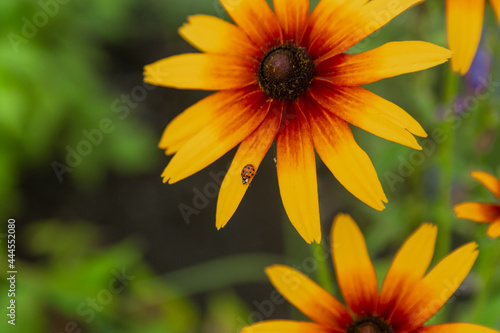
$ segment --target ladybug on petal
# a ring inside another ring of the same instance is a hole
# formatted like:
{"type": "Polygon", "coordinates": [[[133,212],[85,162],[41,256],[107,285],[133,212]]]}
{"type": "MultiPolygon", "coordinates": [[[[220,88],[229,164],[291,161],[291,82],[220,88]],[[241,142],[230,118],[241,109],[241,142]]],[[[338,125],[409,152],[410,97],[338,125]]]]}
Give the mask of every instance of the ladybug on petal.
{"type": "Polygon", "coordinates": [[[248,184],[255,174],[255,169],[253,165],[249,164],[248,164],[242,169],[241,176],[242,180],[242,184],[244,185],[248,184]]]}

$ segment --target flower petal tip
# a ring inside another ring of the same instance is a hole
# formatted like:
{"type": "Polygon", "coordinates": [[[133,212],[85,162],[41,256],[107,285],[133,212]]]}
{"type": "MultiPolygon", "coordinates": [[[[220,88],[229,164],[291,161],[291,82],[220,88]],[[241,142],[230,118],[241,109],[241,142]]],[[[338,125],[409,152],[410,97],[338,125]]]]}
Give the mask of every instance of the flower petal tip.
{"type": "Polygon", "coordinates": [[[273,281],[276,280],[281,280],[285,275],[286,277],[290,274],[288,273],[296,270],[295,269],[285,265],[278,264],[274,264],[269,266],[265,267],[264,271],[266,275],[269,279],[274,285],[273,281]]]}
{"type": "Polygon", "coordinates": [[[464,76],[468,71],[470,67],[471,66],[463,67],[465,66],[460,66],[457,62],[453,60],[455,58],[452,58],[451,63],[451,67],[452,71],[462,76],[464,76]]]}
{"type": "MultiPolygon", "coordinates": [[[[371,206],[378,211],[382,211],[385,210],[386,207],[385,206],[382,202],[380,202],[375,206],[371,206]]],[[[388,202],[386,201],[385,201],[386,203],[388,202]]]]}
{"type": "Polygon", "coordinates": [[[479,175],[484,173],[483,171],[475,170],[473,171],[471,171],[470,174],[473,178],[477,178],[479,175]]]}
{"type": "Polygon", "coordinates": [[[350,214],[344,213],[338,213],[335,217],[333,222],[332,231],[335,226],[339,227],[337,226],[348,223],[355,223],[350,214]]]}
{"type": "Polygon", "coordinates": [[[266,275],[270,276],[271,275],[275,273],[281,269],[288,267],[283,265],[278,264],[275,264],[265,267],[264,272],[265,270],[266,275]]]}
{"type": "Polygon", "coordinates": [[[471,216],[470,209],[469,209],[471,205],[475,205],[474,204],[473,202],[464,202],[459,204],[458,204],[453,207],[454,212],[457,218],[469,219],[471,216]]]}
{"type": "Polygon", "coordinates": [[[457,252],[461,252],[465,254],[463,255],[470,256],[469,259],[473,262],[475,261],[479,253],[478,246],[478,244],[474,241],[472,241],[468,243],[455,250],[457,252]]]}
{"type": "Polygon", "coordinates": [[[498,220],[491,223],[487,229],[486,233],[489,238],[494,239],[500,237],[500,219],[498,219],[498,220]]]}
{"type": "Polygon", "coordinates": [[[313,242],[317,243],[318,244],[322,243],[321,242],[321,234],[313,238],[313,242]]]}
{"type": "Polygon", "coordinates": [[[180,36],[185,39],[186,39],[186,30],[189,29],[192,24],[193,16],[195,15],[189,15],[187,18],[186,22],[185,22],[179,27],[177,31],[180,36]]]}
{"type": "Polygon", "coordinates": [[[364,202],[368,205],[374,209],[378,211],[382,211],[386,208],[385,205],[386,204],[388,203],[388,200],[385,194],[382,189],[380,189],[380,193],[378,193],[377,197],[374,197],[372,201],[371,199],[370,202],[364,202]]]}
{"type": "Polygon", "coordinates": [[[468,252],[470,259],[472,262],[472,264],[476,260],[479,253],[478,246],[478,244],[474,241],[468,243],[462,247],[463,250],[468,252]]]}
{"type": "Polygon", "coordinates": [[[219,210],[217,210],[216,217],[216,226],[217,230],[219,230],[223,228],[228,223],[229,219],[230,218],[221,217],[219,213],[219,210]]]}
{"type": "Polygon", "coordinates": [[[423,224],[422,222],[421,228],[423,228],[436,229],[437,231],[437,225],[433,224],[435,223],[429,222],[424,222],[423,224]]]}
{"type": "Polygon", "coordinates": [[[415,140],[413,140],[407,144],[407,146],[416,150],[421,150],[423,149],[414,137],[412,138],[415,140]]]}
{"type": "Polygon", "coordinates": [[[173,184],[179,180],[173,180],[170,172],[166,173],[167,169],[165,169],[161,176],[163,179],[163,183],[173,184]]]}
{"type": "Polygon", "coordinates": [[[314,242],[318,244],[322,243],[321,242],[321,233],[320,233],[316,235],[306,235],[300,234],[300,235],[304,240],[307,244],[311,244],[314,242]]]}
{"type": "Polygon", "coordinates": [[[455,52],[445,47],[444,47],[426,42],[422,42],[433,48],[434,52],[433,53],[440,56],[444,59],[443,62],[443,63],[448,60],[451,59],[455,52]]]}
{"type": "Polygon", "coordinates": [[[418,128],[412,130],[411,132],[409,129],[405,129],[407,130],[414,135],[415,135],[422,138],[427,138],[428,136],[427,132],[417,123],[418,124],[418,128]]]}

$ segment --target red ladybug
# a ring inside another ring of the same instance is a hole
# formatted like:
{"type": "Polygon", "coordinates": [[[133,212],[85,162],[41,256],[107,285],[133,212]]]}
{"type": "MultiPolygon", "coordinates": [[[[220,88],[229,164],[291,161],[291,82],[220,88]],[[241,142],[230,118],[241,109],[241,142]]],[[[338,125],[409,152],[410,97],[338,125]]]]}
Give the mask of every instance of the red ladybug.
{"type": "Polygon", "coordinates": [[[248,184],[255,174],[255,169],[253,165],[249,164],[247,164],[242,170],[241,172],[242,184],[248,184]]]}

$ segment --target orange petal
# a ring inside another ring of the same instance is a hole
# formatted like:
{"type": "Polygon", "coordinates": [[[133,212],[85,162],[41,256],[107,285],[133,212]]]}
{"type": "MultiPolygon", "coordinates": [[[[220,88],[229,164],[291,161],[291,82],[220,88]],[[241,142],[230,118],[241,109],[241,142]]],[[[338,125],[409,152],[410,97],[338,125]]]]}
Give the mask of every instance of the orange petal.
{"type": "Polygon", "coordinates": [[[284,105],[284,117],[282,121],[282,126],[277,136],[277,169],[280,192],[284,207],[291,222],[307,243],[314,241],[320,243],[321,235],[315,157],[313,144],[307,120],[301,111],[295,103],[289,102],[284,105]]]}
{"type": "Polygon", "coordinates": [[[384,193],[376,172],[368,156],[357,144],[354,139],[349,125],[343,120],[325,110],[309,97],[305,94],[301,99],[301,108],[306,111],[312,134],[315,148],[320,157],[333,174],[344,187],[359,199],[375,209],[382,210],[385,208],[383,202],[388,202],[384,193]]]}
{"type": "Polygon", "coordinates": [[[256,129],[266,117],[270,103],[266,102],[267,96],[260,91],[254,91],[243,95],[239,95],[227,102],[232,102],[223,109],[219,111],[218,117],[210,123],[200,132],[183,145],[181,149],[176,153],[164,171],[162,175],[164,182],[174,183],[185,178],[202,169],[216,160],[239,143],[256,129]]]}
{"type": "Polygon", "coordinates": [[[288,0],[273,0],[274,8],[276,15],[281,27],[283,35],[283,40],[286,41],[293,40],[295,43],[300,44],[303,35],[307,26],[309,11],[309,0],[292,1],[288,0]]]}
{"type": "Polygon", "coordinates": [[[500,0],[490,0],[490,3],[497,17],[498,22],[500,23],[500,0]]]}
{"type": "Polygon", "coordinates": [[[242,56],[246,57],[256,55],[259,50],[248,38],[244,32],[238,27],[214,16],[202,15],[196,15],[188,17],[188,21],[179,30],[179,34],[188,42],[201,51],[206,52],[242,56]]]}
{"type": "Polygon", "coordinates": [[[272,320],[261,322],[248,326],[242,328],[241,333],[306,333],[333,333],[330,329],[321,326],[315,323],[286,320],[272,320]]]}
{"type": "Polygon", "coordinates": [[[445,324],[425,326],[417,332],[422,333],[479,333],[498,333],[498,331],[493,329],[478,325],[473,324],[461,323],[453,323],[449,324],[445,324]]]}
{"type": "Polygon", "coordinates": [[[318,56],[318,62],[339,54],[350,48],[360,41],[386,24],[398,15],[407,9],[423,1],[423,0],[399,0],[396,5],[393,1],[381,0],[375,0],[367,2],[364,6],[360,7],[358,5],[364,1],[357,0],[357,4],[347,4],[347,2],[342,6],[343,11],[338,10],[337,19],[334,25],[326,19],[324,24],[318,28],[318,36],[311,48],[310,53],[318,56]]]}
{"type": "Polygon", "coordinates": [[[281,40],[281,31],[278,21],[276,17],[265,0],[220,0],[220,2],[234,21],[258,47],[265,47],[270,43],[275,44],[277,40],[281,40]]]}
{"type": "Polygon", "coordinates": [[[218,90],[240,88],[256,82],[252,59],[232,55],[210,54],[185,54],[174,56],[160,60],[152,64],[145,66],[144,77],[145,82],[150,84],[183,89],[218,90]]]}
{"type": "Polygon", "coordinates": [[[463,75],[467,73],[475,55],[480,41],[483,23],[485,0],[446,0],[447,31],[449,48],[455,53],[451,60],[452,70],[463,75]]]}
{"type": "Polygon", "coordinates": [[[269,112],[266,118],[252,134],[243,140],[222,183],[217,203],[216,222],[217,229],[224,227],[236,210],[251,182],[251,178],[247,184],[242,184],[241,172],[246,165],[251,164],[254,168],[256,172],[261,162],[272,143],[277,133],[280,126],[282,111],[282,103],[276,101],[271,104],[269,112]]]}
{"type": "Polygon", "coordinates": [[[328,81],[336,85],[353,86],[358,86],[406,73],[415,72],[435,66],[445,62],[451,57],[452,52],[442,47],[430,43],[417,41],[408,41],[404,42],[391,42],[372,50],[358,54],[341,54],[318,64],[316,68],[319,77],[326,77],[328,81]]]}
{"type": "Polygon", "coordinates": [[[159,145],[160,149],[165,149],[168,155],[175,153],[188,141],[205,127],[209,123],[213,121],[219,117],[221,112],[225,112],[227,108],[248,93],[248,89],[241,89],[239,90],[228,90],[215,93],[201,100],[190,107],[177,116],[166,128],[161,138],[159,145]]]}
{"type": "Polygon", "coordinates": [[[352,15],[360,10],[362,6],[368,2],[368,0],[352,0],[348,1],[340,0],[322,0],[317,5],[312,12],[309,20],[307,29],[304,38],[305,42],[304,44],[309,46],[309,52],[315,59],[323,54],[317,51],[327,39],[326,33],[330,37],[336,36],[345,21],[352,19],[352,15]],[[337,29],[332,29],[332,27],[337,27],[337,29]]]}
{"type": "Polygon", "coordinates": [[[316,101],[329,111],[348,122],[364,130],[388,140],[408,146],[415,149],[421,149],[412,133],[421,136],[426,136],[425,132],[419,124],[414,119],[398,106],[361,87],[345,87],[335,86],[328,82],[320,80],[315,80],[310,87],[310,93],[316,101]]]}
{"type": "Polygon", "coordinates": [[[418,228],[404,243],[397,253],[385,278],[380,297],[377,311],[380,315],[391,323],[394,312],[398,307],[401,301],[405,299],[416,283],[420,281],[424,276],[432,259],[434,251],[437,232],[437,226],[428,223],[425,223],[418,228]]]}
{"type": "Polygon", "coordinates": [[[411,332],[422,325],[436,313],[456,291],[463,281],[471,269],[478,255],[477,246],[476,242],[471,242],[456,250],[442,260],[418,283],[413,286],[413,290],[401,301],[399,306],[393,317],[392,324],[400,332],[404,331],[411,332]]]}
{"type": "Polygon", "coordinates": [[[487,235],[492,238],[495,238],[500,237],[500,218],[498,218],[490,224],[487,230],[487,235]]]}
{"type": "Polygon", "coordinates": [[[333,258],[338,283],[345,301],[351,310],[359,316],[368,315],[373,314],[376,308],[378,296],[378,285],[377,278],[374,267],[369,257],[364,238],[359,228],[351,217],[346,214],[338,214],[334,220],[331,234],[333,258]]]}
{"type": "Polygon", "coordinates": [[[466,202],[454,206],[454,210],[457,217],[471,220],[477,222],[490,222],[500,217],[500,205],[471,202],[466,202]]]}
{"type": "Polygon", "coordinates": [[[491,192],[499,199],[500,199],[500,180],[494,176],[488,173],[480,171],[473,171],[472,173],[471,171],[471,176],[477,180],[491,192]]]}
{"type": "Polygon", "coordinates": [[[266,273],[275,287],[286,299],[307,316],[320,325],[333,329],[342,329],[353,322],[346,308],[330,294],[302,273],[290,267],[282,265],[274,265],[265,269],[266,273]]]}

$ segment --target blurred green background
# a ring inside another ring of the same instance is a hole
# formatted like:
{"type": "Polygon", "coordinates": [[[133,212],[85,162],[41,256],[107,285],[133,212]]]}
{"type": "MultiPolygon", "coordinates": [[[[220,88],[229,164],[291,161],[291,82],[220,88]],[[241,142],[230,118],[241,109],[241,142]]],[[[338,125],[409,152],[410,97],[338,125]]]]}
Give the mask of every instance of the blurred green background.
{"type": "MultiPolygon", "coordinates": [[[[3,313],[8,303],[6,234],[8,218],[16,220],[16,327],[11,326],[2,312],[0,332],[237,332],[241,326],[257,320],[275,318],[303,318],[286,302],[269,303],[274,290],[264,275],[263,267],[275,263],[290,264],[315,278],[317,269],[311,262],[311,247],[303,242],[286,218],[280,200],[274,164],[275,148],[273,144],[247,194],[230,223],[219,232],[215,227],[216,190],[235,151],[198,173],[174,185],[163,185],[160,176],[169,159],[156,147],[164,127],[178,114],[209,92],[183,91],[145,85],[142,80],[142,66],[170,55],[196,51],[178,36],[177,29],[189,15],[204,13],[230,20],[217,0],[107,0],[60,0],[24,1],[8,0],[0,2],[0,213],[2,246],[0,285],[3,313]],[[188,205],[196,211],[187,217],[180,211],[188,205]]],[[[466,201],[492,202],[494,197],[468,175],[471,170],[482,170],[500,176],[500,143],[498,130],[500,121],[500,32],[491,8],[487,6],[483,36],[478,56],[468,76],[460,79],[460,94],[447,98],[445,87],[449,64],[368,85],[369,89],[403,107],[419,121],[430,136],[419,140],[424,148],[420,153],[353,128],[356,139],[372,158],[389,201],[386,210],[378,214],[348,193],[319,161],[318,177],[324,246],[328,247],[330,225],[337,212],[349,212],[362,228],[381,280],[401,242],[423,221],[435,222],[451,213],[451,204],[466,201]],[[432,134],[450,125],[450,113],[456,118],[452,121],[453,139],[439,140],[432,134]],[[449,177],[451,203],[440,200],[439,183],[449,177]],[[451,168],[443,175],[442,150],[447,150],[452,159],[451,168]]],[[[474,239],[480,244],[480,255],[473,270],[453,299],[433,321],[469,321],[500,329],[500,243],[485,236],[486,226],[451,218],[452,249],[474,239]]],[[[358,53],[395,40],[423,40],[446,46],[444,1],[432,0],[409,10],[349,51],[358,53]]]]}

